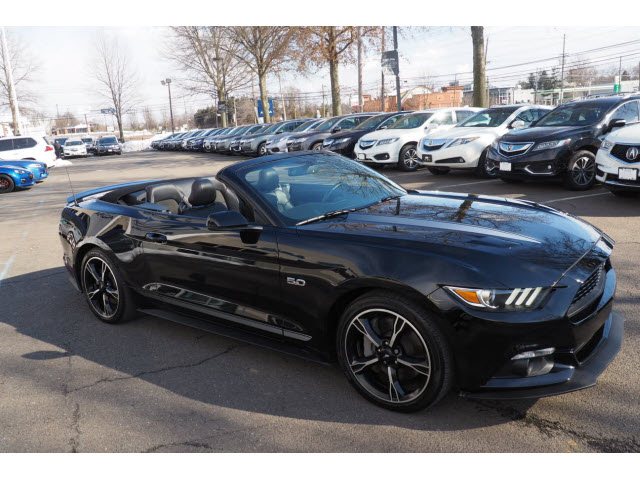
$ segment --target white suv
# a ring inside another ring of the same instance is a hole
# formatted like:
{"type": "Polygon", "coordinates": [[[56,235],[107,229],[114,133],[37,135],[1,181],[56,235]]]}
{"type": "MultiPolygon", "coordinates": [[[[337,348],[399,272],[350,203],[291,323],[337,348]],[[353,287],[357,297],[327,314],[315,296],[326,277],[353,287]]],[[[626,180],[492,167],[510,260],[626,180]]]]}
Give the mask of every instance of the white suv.
{"type": "Polygon", "coordinates": [[[62,155],[64,158],[75,157],[80,157],[87,158],[87,152],[86,145],[82,139],[78,138],[71,138],[66,140],[62,147],[62,155]]]}
{"type": "Polygon", "coordinates": [[[390,164],[396,165],[404,171],[412,171],[418,168],[417,144],[424,135],[436,131],[449,129],[481,109],[469,107],[449,108],[433,109],[414,112],[403,117],[386,129],[375,131],[362,136],[355,146],[354,151],[357,160],[373,168],[381,168],[385,165],[390,164]]]}
{"type": "Polygon", "coordinates": [[[601,182],[614,194],[620,196],[635,196],[640,194],[640,123],[615,130],[604,137],[596,156],[596,180],[601,182]]]}
{"type": "Polygon", "coordinates": [[[510,130],[527,127],[550,111],[552,107],[535,105],[514,105],[491,108],[480,111],[448,131],[429,134],[422,139],[418,146],[419,164],[426,167],[434,175],[447,173],[451,169],[474,169],[479,177],[492,178],[497,177],[497,172],[485,166],[487,152],[491,144],[510,130]]]}
{"type": "Polygon", "coordinates": [[[20,136],[18,137],[0,138],[0,159],[5,160],[34,160],[41,163],[45,163],[49,168],[55,165],[56,157],[54,149],[44,137],[32,136],[20,136]]]}

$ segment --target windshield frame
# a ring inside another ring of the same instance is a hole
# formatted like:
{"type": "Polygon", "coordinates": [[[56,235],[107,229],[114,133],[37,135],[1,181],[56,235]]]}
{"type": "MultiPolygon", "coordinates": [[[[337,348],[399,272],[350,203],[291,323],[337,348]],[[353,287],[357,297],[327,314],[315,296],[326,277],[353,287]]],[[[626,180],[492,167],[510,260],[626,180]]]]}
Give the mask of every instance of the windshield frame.
{"type": "Polygon", "coordinates": [[[481,110],[475,113],[455,126],[454,128],[497,128],[501,126],[507,122],[521,107],[514,108],[512,107],[494,107],[481,110]],[[483,114],[489,111],[504,111],[509,113],[498,125],[490,125],[472,126],[466,125],[470,120],[483,114]]]}
{"type": "Polygon", "coordinates": [[[573,103],[569,102],[558,106],[555,108],[549,111],[542,117],[536,121],[534,126],[539,127],[549,127],[553,128],[558,127],[587,127],[599,124],[601,122],[605,119],[610,112],[619,106],[618,104],[613,105],[604,102],[600,103],[596,102],[592,103],[580,102],[573,103]],[[545,119],[552,118],[553,114],[557,112],[569,110],[576,110],[579,108],[590,108],[601,108],[602,112],[595,121],[591,123],[579,124],[574,123],[570,124],[563,123],[561,124],[550,124],[550,125],[542,123],[545,119]]]}
{"type": "Polygon", "coordinates": [[[386,129],[386,131],[393,130],[409,130],[421,128],[432,119],[439,112],[433,111],[427,111],[423,112],[417,112],[405,115],[400,118],[386,129]],[[400,122],[408,120],[412,118],[415,118],[426,115],[426,118],[418,126],[406,127],[398,127],[395,125],[399,125],[400,122]]]}

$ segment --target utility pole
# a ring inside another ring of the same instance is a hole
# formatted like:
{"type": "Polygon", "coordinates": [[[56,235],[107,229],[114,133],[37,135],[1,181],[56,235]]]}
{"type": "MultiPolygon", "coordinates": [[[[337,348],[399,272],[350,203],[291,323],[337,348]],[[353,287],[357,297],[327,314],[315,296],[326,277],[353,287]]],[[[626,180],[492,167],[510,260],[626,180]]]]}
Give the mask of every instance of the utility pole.
{"type": "Polygon", "coordinates": [[[252,78],[252,98],[254,106],[254,113],[256,121],[256,123],[260,123],[258,121],[258,117],[257,104],[255,94],[255,87],[253,79],[253,76],[252,78]]]}
{"type": "MultiPolygon", "coordinates": [[[[400,88],[399,65],[399,55],[398,57],[398,73],[396,76],[396,89],[397,105],[397,109],[399,112],[402,111],[401,98],[400,88]]],[[[398,49],[397,28],[398,26],[393,26],[393,35],[394,49],[397,53],[398,49]]]]}
{"type": "Polygon", "coordinates": [[[363,84],[362,59],[362,38],[361,33],[362,27],[358,26],[357,29],[357,36],[358,58],[357,62],[358,64],[358,110],[361,114],[363,111],[363,95],[362,88],[363,84]]]}
{"type": "Polygon", "coordinates": [[[563,103],[564,78],[565,56],[565,52],[566,34],[563,34],[563,45],[562,56],[561,77],[561,82],[559,100],[559,104],[563,103]]]}
{"type": "Polygon", "coordinates": [[[278,75],[278,76],[280,91],[282,105],[283,115],[283,120],[285,121],[287,120],[286,111],[285,102],[283,94],[282,87],[281,78],[279,74],[278,75]]]}
{"type": "Polygon", "coordinates": [[[171,92],[170,88],[171,80],[170,78],[166,78],[165,80],[161,80],[161,84],[167,86],[168,88],[169,101],[170,111],[171,125],[172,133],[175,133],[174,120],[172,108],[172,101],[171,92]]]}
{"type": "MultiPolygon", "coordinates": [[[[381,111],[385,113],[385,82],[385,77],[384,72],[385,71],[381,70],[381,111]]],[[[382,26],[382,38],[381,47],[383,53],[385,51],[386,41],[386,27],[382,26]]]]}
{"type": "Polygon", "coordinates": [[[326,117],[325,102],[325,93],[324,89],[325,87],[326,86],[322,85],[322,105],[323,115],[322,113],[323,118],[326,117]]]}
{"type": "Polygon", "coordinates": [[[0,29],[2,36],[2,48],[5,71],[10,107],[12,113],[14,136],[18,136],[21,135],[20,120],[20,115],[18,101],[14,83],[12,68],[6,38],[4,26],[0,29]]]}
{"type": "Polygon", "coordinates": [[[86,126],[87,126],[87,133],[91,133],[89,123],[87,117],[87,116],[88,115],[84,114],[86,126]]]}

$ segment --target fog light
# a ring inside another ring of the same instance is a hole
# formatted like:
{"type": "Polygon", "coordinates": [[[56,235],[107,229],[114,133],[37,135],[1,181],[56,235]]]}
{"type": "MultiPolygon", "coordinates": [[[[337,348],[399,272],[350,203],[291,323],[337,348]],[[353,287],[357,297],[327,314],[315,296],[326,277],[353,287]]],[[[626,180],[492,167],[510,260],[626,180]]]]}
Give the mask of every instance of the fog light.
{"type": "Polygon", "coordinates": [[[528,377],[542,375],[551,371],[554,365],[554,361],[550,356],[555,352],[555,348],[549,348],[523,352],[512,357],[511,362],[512,360],[511,370],[513,374],[524,377],[528,377]]]}
{"type": "Polygon", "coordinates": [[[535,350],[523,352],[512,357],[511,360],[529,359],[539,357],[541,357],[553,354],[555,352],[555,348],[551,347],[550,348],[535,350]]]}

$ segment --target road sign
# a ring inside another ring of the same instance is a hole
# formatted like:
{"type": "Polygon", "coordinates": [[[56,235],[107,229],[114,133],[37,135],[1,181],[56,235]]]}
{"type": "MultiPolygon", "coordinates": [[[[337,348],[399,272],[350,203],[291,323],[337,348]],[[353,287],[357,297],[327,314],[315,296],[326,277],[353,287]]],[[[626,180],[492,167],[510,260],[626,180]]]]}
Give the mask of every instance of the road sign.
{"type": "Polygon", "coordinates": [[[381,63],[383,72],[387,75],[398,75],[399,73],[398,53],[397,50],[393,50],[389,51],[382,52],[381,63]]]}
{"type": "Polygon", "coordinates": [[[116,113],[115,109],[113,108],[108,108],[106,109],[101,109],[101,114],[105,115],[110,114],[115,115],[116,113]]]}
{"type": "Polygon", "coordinates": [[[218,110],[217,108],[218,113],[225,113],[227,110],[227,106],[226,101],[219,101],[218,104],[218,110]]]}
{"type": "MultiPolygon", "coordinates": [[[[269,97],[268,101],[269,105],[269,115],[271,118],[274,114],[274,108],[273,99],[269,97]]],[[[257,103],[258,103],[258,117],[260,118],[264,117],[264,113],[262,105],[262,101],[259,99],[257,103]]]]}

